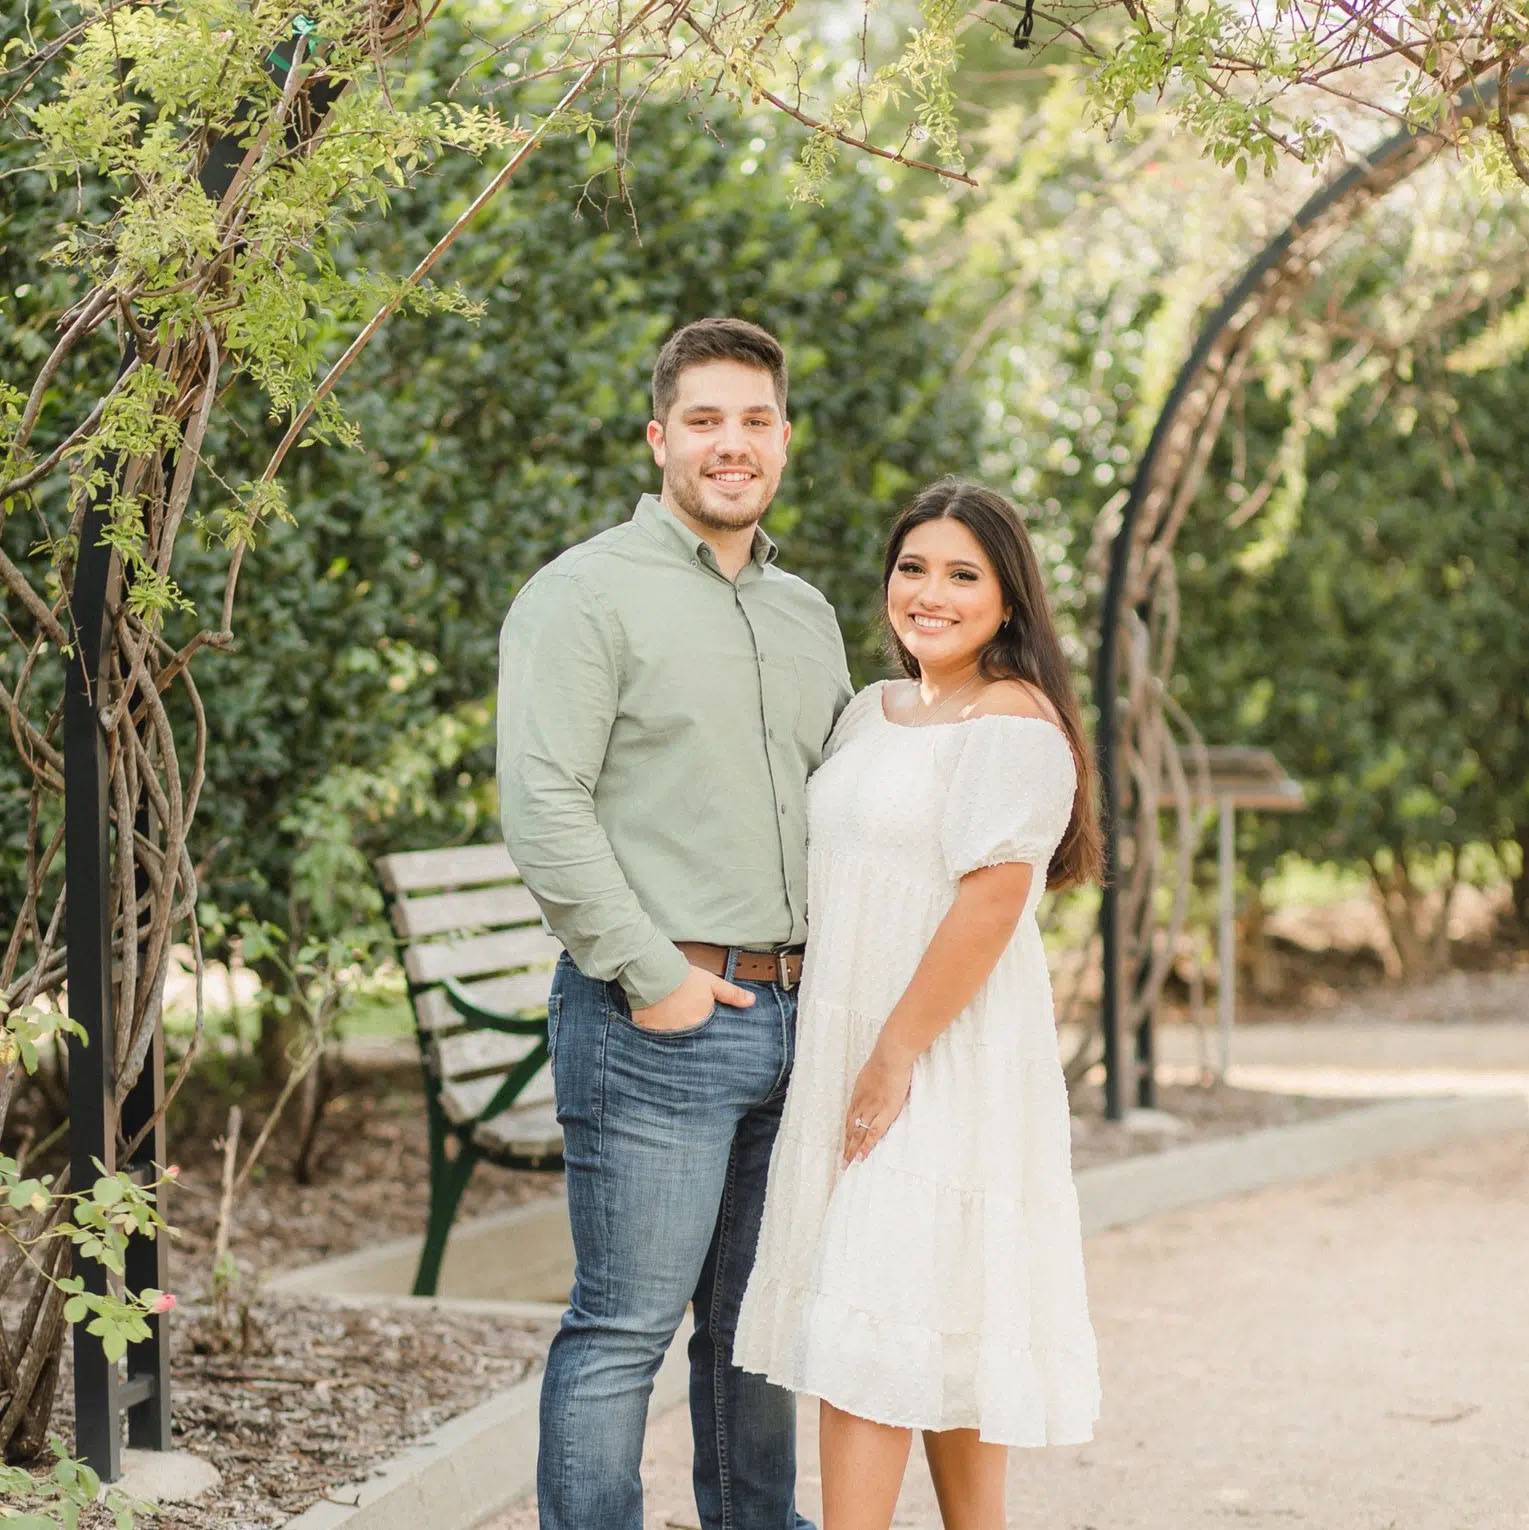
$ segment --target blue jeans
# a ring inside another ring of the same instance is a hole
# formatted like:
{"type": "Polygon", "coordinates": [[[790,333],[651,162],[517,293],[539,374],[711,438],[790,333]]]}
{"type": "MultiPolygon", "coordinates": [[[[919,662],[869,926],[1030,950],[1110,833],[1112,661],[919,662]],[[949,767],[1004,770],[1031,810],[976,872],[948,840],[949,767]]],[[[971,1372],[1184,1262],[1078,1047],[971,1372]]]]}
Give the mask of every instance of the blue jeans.
{"type": "Polygon", "coordinates": [[[551,1347],[541,1396],[538,1498],[541,1530],[642,1530],[640,1466],[652,1380],[691,1301],[696,1319],[689,1348],[695,1494],[703,1530],[813,1530],[795,1511],[795,1409],[792,1395],[732,1366],[731,1350],[738,1312],[756,1249],[771,1149],[778,1126],[795,1045],[795,995],[772,984],[744,984],[757,998],[751,1010],[720,1006],[696,1028],[661,1034],[637,1029],[620,985],[585,978],[565,955],[559,962],[548,1005],[558,1117],[564,1129],[568,1198],[576,1262],[569,1307],[551,1347]]]}

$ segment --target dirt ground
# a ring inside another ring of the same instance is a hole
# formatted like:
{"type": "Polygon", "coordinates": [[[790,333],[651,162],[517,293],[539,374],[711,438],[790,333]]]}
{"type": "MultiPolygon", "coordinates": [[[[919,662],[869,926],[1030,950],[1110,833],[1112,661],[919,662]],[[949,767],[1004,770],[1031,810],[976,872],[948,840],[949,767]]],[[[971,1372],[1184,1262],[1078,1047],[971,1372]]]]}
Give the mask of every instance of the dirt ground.
{"type": "MultiPolygon", "coordinates": [[[[173,1445],[213,1463],[223,1475],[217,1490],[194,1505],[182,1505],[140,1518],[141,1530],[273,1530],[317,1501],[354,1502],[345,1489],[405,1446],[541,1366],[553,1323],[397,1304],[343,1304],[289,1297],[256,1301],[224,1333],[204,1300],[181,1308],[172,1342],[173,1445]]],[[[66,1367],[53,1427],[72,1438],[72,1393],[66,1367]]],[[[112,1519],[102,1511],[86,1516],[87,1530],[106,1530],[112,1519]]]]}
{"type": "MultiPolygon", "coordinates": [[[[1308,1184],[1273,1189],[1101,1234],[1087,1243],[1091,1304],[1100,1342],[1105,1405],[1094,1443],[1078,1448],[1014,1453],[1009,1521],[1014,1530],[1227,1530],[1237,1525],[1345,1530],[1525,1530],[1529,1525],[1529,1318],[1522,1277],[1529,1264],[1529,1133],[1513,1133],[1377,1164],[1308,1184]]],[[[646,1467],[649,1530],[693,1528],[688,1412],[680,1407],[653,1423],[646,1467]]],[[[939,1523],[924,1463],[916,1449],[895,1523],[901,1530],[932,1530],[939,1523]]],[[[811,1515],[820,1513],[814,1406],[801,1409],[801,1505],[811,1515]]],[[[535,1509],[526,1505],[484,1530],[535,1530],[535,1509]]]]}
{"type": "MultiPolygon", "coordinates": [[[[428,1133],[418,1063],[403,1057],[345,1066],[343,1086],[328,1108],[319,1134],[314,1182],[298,1185],[290,1172],[290,1148],[278,1131],[234,1205],[229,1244],[247,1284],[254,1285],[267,1273],[301,1265],[399,1236],[423,1233],[429,1201],[428,1133]]],[[[180,1231],[174,1260],[190,1290],[205,1289],[219,1209],[222,1162],[221,1128],[210,1123],[183,1120],[171,1127],[172,1153],[183,1171],[168,1200],[167,1217],[180,1231]]],[[[481,1167],[470,1182],[458,1216],[465,1219],[504,1209],[543,1194],[561,1194],[561,1175],[481,1167]]],[[[253,1105],[239,1159],[243,1163],[250,1138],[264,1120],[264,1106],[253,1105]]]]}

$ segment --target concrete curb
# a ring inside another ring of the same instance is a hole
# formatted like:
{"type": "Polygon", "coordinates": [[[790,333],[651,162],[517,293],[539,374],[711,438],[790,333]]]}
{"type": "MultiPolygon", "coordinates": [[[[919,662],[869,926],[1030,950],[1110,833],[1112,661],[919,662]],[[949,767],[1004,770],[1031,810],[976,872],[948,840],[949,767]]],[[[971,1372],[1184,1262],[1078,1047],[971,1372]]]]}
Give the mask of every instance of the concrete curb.
{"type": "Polygon", "coordinates": [[[1312,1121],[1261,1129],[1235,1137],[1178,1147],[1080,1171],[1076,1176],[1084,1236],[1160,1214],[1268,1187],[1326,1175],[1376,1159],[1418,1151],[1461,1138],[1529,1126],[1529,1094],[1390,1100],[1312,1121]]]}
{"type": "MultiPolygon", "coordinates": [[[[1233,1138],[1180,1147],[1079,1171],[1077,1181],[1085,1237],[1161,1214],[1272,1186],[1326,1175],[1381,1158],[1425,1150],[1452,1140],[1529,1127],[1529,1094],[1386,1101],[1315,1121],[1264,1129],[1233,1138]]],[[[495,1396],[410,1447],[364,1483],[341,1491],[350,1504],[321,1503],[287,1524],[286,1530],[471,1530],[513,1505],[534,1487],[539,1375],[495,1396]]],[[[508,1235],[531,1252],[542,1280],[555,1243],[554,1220],[566,1241],[566,1217],[561,1199],[528,1206],[457,1229],[452,1238],[462,1260],[487,1252],[508,1235]]],[[[365,1267],[368,1258],[392,1274],[406,1265],[419,1240],[400,1240],[402,1244],[300,1270],[271,1283],[271,1289],[347,1297],[337,1278],[342,1274],[366,1282],[382,1278],[365,1267]]],[[[683,1334],[676,1339],[655,1383],[652,1406],[655,1413],[684,1400],[687,1384],[683,1334]]],[[[503,1283],[503,1249],[488,1262],[503,1283]]]]}
{"type": "MultiPolygon", "coordinates": [[[[571,1236],[563,1196],[550,1194],[511,1209],[457,1224],[450,1233],[439,1286],[453,1298],[563,1303],[568,1293],[573,1256],[571,1236]]],[[[290,1295],[350,1295],[406,1296],[411,1290],[423,1242],[418,1235],[393,1240],[277,1275],[265,1283],[269,1291],[290,1295]]]]}
{"type": "MultiPolygon", "coordinates": [[[[334,1499],[321,1502],[287,1523],[284,1530],[466,1530],[509,1508],[535,1486],[541,1372],[537,1372],[443,1425],[399,1454],[363,1483],[334,1490],[334,1499]]],[[[689,1389],[684,1335],[677,1337],[655,1380],[650,1406],[656,1415],[683,1401],[689,1389]]]]}

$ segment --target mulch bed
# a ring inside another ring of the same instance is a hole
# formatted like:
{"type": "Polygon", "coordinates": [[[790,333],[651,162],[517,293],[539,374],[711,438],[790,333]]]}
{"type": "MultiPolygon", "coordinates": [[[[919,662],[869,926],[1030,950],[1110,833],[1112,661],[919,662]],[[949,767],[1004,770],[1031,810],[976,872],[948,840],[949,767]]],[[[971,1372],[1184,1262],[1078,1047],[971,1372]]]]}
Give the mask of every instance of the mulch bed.
{"type": "MultiPolygon", "coordinates": [[[[220,1489],[203,1501],[139,1521],[154,1530],[250,1530],[279,1526],[324,1497],[346,1502],[343,1489],[378,1468],[409,1443],[539,1368],[554,1324],[410,1301],[345,1303],[262,1292],[263,1276],[424,1229],[428,1200],[428,1144],[417,1062],[400,1048],[365,1062],[346,1062],[318,1138],[314,1184],[293,1182],[290,1146],[280,1125],[234,1206],[228,1245],[239,1270],[220,1322],[211,1277],[220,1192],[224,1109],[206,1100],[171,1111],[169,1156],[182,1170],[164,1208],[178,1235],[171,1248],[169,1284],[181,1300],[171,1322],[174,1444],[210,1461],[224,1475],[220,1489]]],[[[561,1175],[509,1172],[485,1166],[468,1187],[460,1216],[479,1216],[563,1191],[561,1175]]],[[[68,1345],[51,1430],[72,1441],[73,1412],[68,1345]]],[[[265,1116],[266,1104],[246,1096],[241,1163],[265,1116]]],[[[110,1518],[97,1512],[81,1522],[105,1530],[110,1518]]]]}
{"type": "MultiPolygon", "coordinates": [[[[343,1062],[338,1091],[325,1112],[314,1155],[314,1182],[304,1186],[293,1181],[291,1148],[279,1127],[235,1204],[228,1243],[247,1284],[265,1275],[425,1230],[429,1197],[428,1134],[418,1066],[403,1049],[364,1062],[343,1062]]],[[[169,1220],[179,1230],[171,1265],[193,1293],[208,1283],[219,1206],[225,1114],[201,1106],[195,1116],[172,1117],[169,1156],[180,1165],[181,1177],[166,1201],[169,1220]]],[[[536,1197],[562,1194],[561,1174],[505,1171],[486,1164],[475,1173],[463,1197],[458,1221],[514,1207],[536,1197]]],[[[266,1114],[263,1106],[245,1101],[241,1164],[266,1114]]]]}
{"type": "MultiPolygon", "coordinates": [[[[428,1200],[428,1148],[417,1071],[397,1063],[353,1069],[348,1089],[332,1103],[321,1137],[317,1184],[294,1184],[278,1139],[265,1172],[255,1175],[237,1201],[229,1242],[246,1285],[258,1285],[260,1276],[424,1230],[428,1200]]],[[[1159,1084],[1158,1109],[1177,1120],[1179,1131],[1159,1119],[1110,1124],[1102,1119],[1102,1090],[1092,1083],[1074,1090],[1074,1163],[1077,1168],[1201,1140],[1328,1115],[1364,1102],[1340,1098],[1279,1094],[1218,1084],[1159,1084]]],[[[182,1175],[170,1198],[169,1217],[180,1232],[171,1264],[193,1295],[207,1286],[216,1221],[221,1153],[212,1130],[205,1130],[178,1143],[182,1175]]],[[[563,1193],[562,1175],[498,1170],[484,1165],[469,1184],[460,1220],[563,1193]]]]}
{"type": "MultiPolygon", "coordinates": [[[[194,1302],[178,1311],[172,1353],[174,1445],[213,1463],[223,1474],[218,1491],[194,1505],[178,1505],[138,1520],[154,1530],[259,1530],[282,1525],[317,1501],[355,1502],[344,1490],[411,1442],[539,1368],[553,1325],[491,1314],[460,1312],[403,1303],[342,1305],[309,1297],[259,1300],[224,1330],[208,1302],[194,1302]]],[[[65,1378],[53,1426],[67,1439],[72,1437],[72,1398],[65,1378]]],[[[98,1511],[85,1523],[105,1528],[110,1518],[98,1511]]]]}

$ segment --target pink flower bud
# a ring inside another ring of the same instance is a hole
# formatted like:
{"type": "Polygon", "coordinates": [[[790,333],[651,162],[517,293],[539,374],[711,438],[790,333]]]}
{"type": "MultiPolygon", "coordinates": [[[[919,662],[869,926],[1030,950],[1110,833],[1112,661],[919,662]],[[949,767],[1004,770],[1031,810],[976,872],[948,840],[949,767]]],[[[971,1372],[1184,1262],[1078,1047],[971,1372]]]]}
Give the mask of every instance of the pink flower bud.
{"type": "Polygon", "coordinates": [[[179,1165],[173,1164],[165,1168],[164,1175],[165,1178],[173,1181],[179,1178],[181,1171],[179,1165]]]}
{"type": "Polygon", "coordinates": [[[151,1313],[156,1314],[167,1313],[175,1309],[178,1303],[178,1299],[173,1293],[161,1292],[157,1297],[150,1309],[151,1313]]]}

